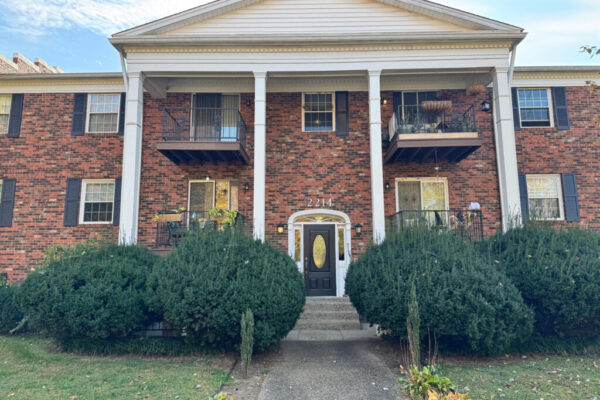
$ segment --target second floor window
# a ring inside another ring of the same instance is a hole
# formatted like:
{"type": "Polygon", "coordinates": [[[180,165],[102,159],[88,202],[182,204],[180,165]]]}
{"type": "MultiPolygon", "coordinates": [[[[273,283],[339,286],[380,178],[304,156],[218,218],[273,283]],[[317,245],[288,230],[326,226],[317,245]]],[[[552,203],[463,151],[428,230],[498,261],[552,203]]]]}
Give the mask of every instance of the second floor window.
{"type": "Polygon", "coordinates": [[[0,95],[0,135],[4,135],[8,133],[12,97],[11,95],[0,95]]]}
{"type": "Polygon", "coordinates": [[[118,131],[120,103],[121,95],[119,94],[90,94],[88,100],[88,115],[87,132],[92,133],[114,133],[118,131]]]}
{"type": "Polygon", "coordinates": [[[534,89],[518,89],[518,98],[521,123],[521,127],[551,127],[553,123],[550,96],[550,90],[545,88],[538,88],[534,89]]]}
{"type": "Polygon", "coordinates": [[[210,94],[198,94],[194,95],[193,106],[194,110],[193,117],[193,127],[191,135],[193,140],[202,141],[234,141],[238,140],[239,107],[240,97],[238,94],[210,94]]]}
{"type": "Polygon", "coordinates": [[[316,93],[312,94],[306,93],[303,96],[303,131],[335,131],[334,120],[335,107],[333,93],[316,93]]]}

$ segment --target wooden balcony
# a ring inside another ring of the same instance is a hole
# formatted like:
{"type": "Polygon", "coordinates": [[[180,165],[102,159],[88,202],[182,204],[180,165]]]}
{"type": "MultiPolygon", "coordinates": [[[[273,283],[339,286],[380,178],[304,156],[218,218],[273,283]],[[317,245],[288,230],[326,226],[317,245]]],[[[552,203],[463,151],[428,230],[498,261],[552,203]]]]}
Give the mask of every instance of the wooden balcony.
{"type": "Polygon", "coordinates": [[[475,105],[461,104],[453,104],[449,102],[425,102],[420,106],[399,106],[388,124],[391,139],[384,155],[384,163],[405,162],[416,162],[420,163],[442,161],[457,163],[463,160],[479,148],[482,144],[476,125],[475,105]],[[425,103],[440,103],[439,110],[424,108],[425,103]]]}
{"type": "Polygon", "coordinates": [[[215,163],[222,162],[240,162],[247,165],[250,159],[246,150],[246,125],[238,109],[191,107],[165,107],[163,111],[162,122],[161,142],[157,143],[157,150],[176,164],[199,163],[211,162],[215,163]]]}

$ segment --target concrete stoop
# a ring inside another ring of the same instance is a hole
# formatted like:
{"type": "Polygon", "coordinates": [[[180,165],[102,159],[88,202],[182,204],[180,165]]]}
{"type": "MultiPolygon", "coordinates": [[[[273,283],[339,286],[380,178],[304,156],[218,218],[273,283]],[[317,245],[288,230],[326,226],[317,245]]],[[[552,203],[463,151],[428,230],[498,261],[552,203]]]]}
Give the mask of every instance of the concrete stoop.
{"type": "Polygon", "coordinates": [[[361,326],[359,315],[348,298],[326,298],[312,297],[306,299],[306,303],[304,311],[301,315],[293,331],[292,330],[285,340],[308,341],[351,340],[362,339],[376,337],[375,329],[365,326],[361,326]]]}

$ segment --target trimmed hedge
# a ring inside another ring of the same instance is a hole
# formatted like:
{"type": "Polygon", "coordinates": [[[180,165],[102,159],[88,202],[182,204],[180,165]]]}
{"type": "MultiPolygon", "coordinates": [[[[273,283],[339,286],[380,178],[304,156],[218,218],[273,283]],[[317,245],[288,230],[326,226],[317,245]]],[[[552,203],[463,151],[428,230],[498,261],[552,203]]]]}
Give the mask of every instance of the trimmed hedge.
{"type": "Polygon", "coordinates": [[[304,283],[301,275],[292,259],[268,244],[257,241],[235,230],[227,229],[223,232],[204,230],[185,238],[173,252],[156,265],[149,281],[153,310],[164,316],[165,321],[175,326],[184,327],[187,335],[207,347],[228,349],[238,347],[240,343],[240,323],[243,312],[250,309],[255,315],[254,350],[261,351],[273,346],[293,328],[303,308],[305,301],[304,283]]]}
{"type": "Polygon", "coordinates": [[[535,310],[535,329],[537,334],[544,336],[575,337],[582,336],[591,336],[600,334],[600,234],[592,230],[574,229],[555,229],[548,225],[530,222],[521,228],[513,229],[506,233],[493,236],[483,246],[485,252],[497,262],[501,270],[506,273],[520,291],[525,302],[535,310]]]}
{"type": "Polygon", "coordinates": [[[449,343],[475,353],[496,354],[504,351],[514,344],[528,339],[532,333],[533,313],[524,303],[519,292],[506,276],[500,272],[480,255],[474,245],[465,242],[455,235],[433,231],[423,227],[414,227],[395,233],[391,233],[382,244],[370,247],[364,255],[351,264],[346,279],[346,291],[360,314],[373,324],[380,324],[382,329],[391,330],[395,335],[406,336],[406,324],[409,296],[413,281],[415,283],[419,305],[422,335],[429,329],[438,335],[441,343],[449,343]]]}
{"type": "Polygon", "coordinates": [[[146,281],[158,257],[141,247],[131,246],[120,246],[112,244],[89,249],[77,255],[67,255],[30,274],[23,282],[17,294],[17,302],[34,327],[58,339],[78,338],[102,339],[128,336],[133,332],[144,328],[153,321],[153,315],[149,313],[146,304],[146,281]]]}
{"type": "Polygon", "coordinates": [[[18,308],[15,302],[15,295],[16,287],[10,286],[1,282],[0,283],[0,334],[6,334],[16,327],[22,319],[23,315],[18,308]]]}

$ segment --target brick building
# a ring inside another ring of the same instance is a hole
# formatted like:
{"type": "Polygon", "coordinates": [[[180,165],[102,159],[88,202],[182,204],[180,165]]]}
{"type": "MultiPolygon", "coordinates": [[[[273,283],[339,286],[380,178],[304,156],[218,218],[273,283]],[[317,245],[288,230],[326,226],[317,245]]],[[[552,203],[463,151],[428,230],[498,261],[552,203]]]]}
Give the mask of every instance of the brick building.
{"type": "Polygon", "coordinates": [[[123,72],[107,74],[0,75],[0,146],[7,150],[0,155],[0,271],[20,281],[52,244],[71,244],[94,236],[163,249],[171,242],[173,230],[207,223],[210,209],[236,210],[258,239],[267,240],[291,255],[305,275],[309,295],[342,295],[347,267],[370,243],[382,241],[389,229],[421,221],[477,238],[507,228],[522,215],[600,227],[600,210],[597,205],[599,129],[592,116],[600,114],[600,93],[590,93],[585,82],[598,78],[600,67],[512,67],[515,49],[527,34],[520,28],[424,1],[328,0],[323,2],[270,0],[258,1],[222,0],[113,35],[110,39],[125,60],[123,72]],[[185,208],[185,213],[174,216],[168,211],[185,208]]]}

